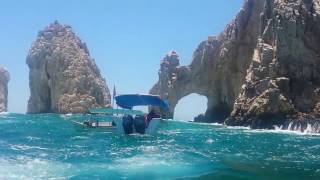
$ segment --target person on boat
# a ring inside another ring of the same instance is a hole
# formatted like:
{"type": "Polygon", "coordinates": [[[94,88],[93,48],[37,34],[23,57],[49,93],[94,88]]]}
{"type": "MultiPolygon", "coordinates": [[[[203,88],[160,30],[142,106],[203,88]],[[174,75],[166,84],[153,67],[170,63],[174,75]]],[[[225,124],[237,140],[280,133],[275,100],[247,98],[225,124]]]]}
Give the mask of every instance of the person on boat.
{"type": "Polygon", "coordinates": [[[146,125],[148,126],[152,119],[156,118],[160,118],[160,115],[156,114],[155,110],[153,108],[146,117],[146,125]]]}
{"type": "Polygon", "coordinates": [[[88,121],[83,122],[83,124],[88,126],[91,127],[98,127],[99,125],[99,121],[97,119],[93,119],[93,118],[91,115],[90,118],[88,121]]]}

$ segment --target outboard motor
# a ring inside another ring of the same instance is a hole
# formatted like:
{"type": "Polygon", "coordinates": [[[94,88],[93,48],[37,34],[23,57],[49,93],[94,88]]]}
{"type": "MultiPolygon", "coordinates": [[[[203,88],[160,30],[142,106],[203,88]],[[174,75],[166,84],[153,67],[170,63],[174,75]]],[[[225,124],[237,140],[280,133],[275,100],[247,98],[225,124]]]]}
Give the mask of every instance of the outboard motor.
{"type": "Polygon", "coordinates": [[[122,123],[125,134],[132,134],[133,132],[133,117],[130,115],[126,115],[128,116],[124,116],[122,119],[122,123]]]}
{"type": "Polygon", "coordinates": [[[146,125],[145,121],[144,116],[136,116],[134,122],[133,121],[135,129],[137,133],[144,134],[146,129],[146,125]]]}

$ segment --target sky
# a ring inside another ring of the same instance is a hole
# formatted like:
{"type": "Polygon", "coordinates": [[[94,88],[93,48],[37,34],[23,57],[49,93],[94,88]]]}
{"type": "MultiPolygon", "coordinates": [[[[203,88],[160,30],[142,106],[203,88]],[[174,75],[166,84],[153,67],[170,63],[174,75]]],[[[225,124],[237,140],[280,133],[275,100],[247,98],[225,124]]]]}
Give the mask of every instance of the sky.
{"type": "MultiPolygon", "coordinates": [[[[157,80],[160,61],[169,51],[174,50],[179,54],[182,65],[189,65],[193,52],[201,41],[206,40],[208,36],[220,34],[224,28],[235,16],[242,6],[244,0],[119,0],[57,0],[53,1],[43,0],[30,0],[26,1],[16,0],[0,0],[1,4],[0,9],[0,65],[9,70],[11,77],[9,84],[9,112],[25,113],[29,96],[29,82],[28,78],[29,70],[26,64],[26,57],[33,41],[35,41],[38,32],[56,20],[63,24],[71,25],[76,34],[86,43],[92,57],[96,62],[106,80],[111,92],[115,83],[118,93],[139,93],[146,94],[157,80]]],[[[192,114],[205,111],[206,107],[206,98],[193,95],[178,105],[180,115],[186,118],[190,118],[192,114]]]]}

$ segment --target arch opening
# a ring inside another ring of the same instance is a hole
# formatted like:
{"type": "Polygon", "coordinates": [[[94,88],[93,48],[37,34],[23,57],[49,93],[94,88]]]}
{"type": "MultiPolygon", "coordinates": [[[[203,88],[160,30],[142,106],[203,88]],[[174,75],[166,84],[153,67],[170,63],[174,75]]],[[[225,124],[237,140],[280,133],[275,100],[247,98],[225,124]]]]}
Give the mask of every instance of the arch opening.
{"type": "Polygon", "coordinates": [[[188,121],[195,120],[193,119],[201,114],[205,114],[206,111],[208,106],[208,99],[207,97],[196,93],[192,93],[180,99],[174,109],[174,113],[173,118],[177,120],[181,120],[188,121]]]}

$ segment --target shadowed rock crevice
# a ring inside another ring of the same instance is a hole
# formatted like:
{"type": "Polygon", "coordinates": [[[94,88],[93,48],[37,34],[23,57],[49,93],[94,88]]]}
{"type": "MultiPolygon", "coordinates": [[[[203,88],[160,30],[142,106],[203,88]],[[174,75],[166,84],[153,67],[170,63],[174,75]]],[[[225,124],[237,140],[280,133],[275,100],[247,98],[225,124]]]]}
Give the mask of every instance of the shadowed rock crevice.
{"type": "Polygon", "coordinates": [[[39,32],[37,39],[33,44],[28,54],[27,61],[30,71],[29,75],[30,97],[28,105],[28,113],[83,113],[87,112],[88,108],[110,106],[110,94],[104,78],[101,75],[99,70],[94,61],[90,56],[87,46],[77,37],[70,26],[66,25],[62,25],[57,22],[51,24],[42,31],[39,32]]]}

